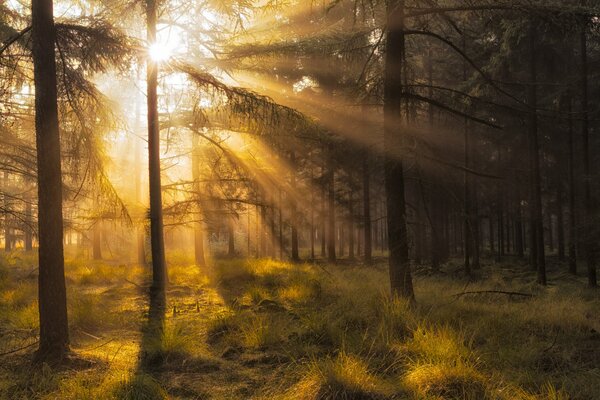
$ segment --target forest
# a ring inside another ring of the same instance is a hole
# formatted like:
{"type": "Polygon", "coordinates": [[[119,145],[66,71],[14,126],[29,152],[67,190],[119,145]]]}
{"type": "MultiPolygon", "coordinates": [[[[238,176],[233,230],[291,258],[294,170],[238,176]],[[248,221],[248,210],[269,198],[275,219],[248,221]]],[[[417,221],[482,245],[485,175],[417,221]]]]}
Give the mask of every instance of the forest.
{"type": "Polygon", "coordinates": [[[600,294],[597,275],[600,247],[600,2],[589,0],[0,0],[0,247],[0,399],[147,400],[180,399],[334,400],[449,399],[486,400],[600,400],[600,294]]]}

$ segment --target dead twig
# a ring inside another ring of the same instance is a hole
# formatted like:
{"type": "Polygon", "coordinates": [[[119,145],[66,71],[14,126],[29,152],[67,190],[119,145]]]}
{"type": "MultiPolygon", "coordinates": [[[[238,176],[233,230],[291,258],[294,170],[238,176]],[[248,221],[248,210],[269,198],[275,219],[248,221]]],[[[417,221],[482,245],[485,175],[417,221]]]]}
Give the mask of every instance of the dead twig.
{"type": "Polygon", "coordinates": [[[530,298],[535,296],[532,294],[517,292],[504,291],[492,290],[485,290],[483,291],[469,291],[456,294],[455,294],[450,297],[454,297],[458,298],[461,297],[465,295],[476,294],[501,294],[511,296],[515,296],[526,297],[530,298]]]}
{"type": "Polygon", "coordinates": [[[39,340],[36,340],[36,341],[25,346],[23,346],[19,348],[11,350],[6,352],[0,353],[0,357],[3,356],[11,354],[27,349],[36,345],[39,343],[39,340]]]}

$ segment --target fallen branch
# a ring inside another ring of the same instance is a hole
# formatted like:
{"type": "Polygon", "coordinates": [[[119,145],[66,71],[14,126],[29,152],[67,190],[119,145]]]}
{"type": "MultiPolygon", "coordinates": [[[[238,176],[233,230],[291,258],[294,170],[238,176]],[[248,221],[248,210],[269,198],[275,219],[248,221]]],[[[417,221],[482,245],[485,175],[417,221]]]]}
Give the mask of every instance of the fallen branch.
{"type": "Polygon", "coordinates": [[[530,298],[535,296],[532,294],[517,292],[504,291],[490,290],[486,290],[484,291],[472,291],[464,292],[452,295],[451,297],[461,297],[465,295],[474,294],[502,294],[510,296],[517,296],[526,297],[530,298]]]}
{"type": "Polygon", "coordinates": [[[36,340],[36,341],[25,346],[15,349],[11,350],[6,352],[0,353],[0,357],[3,356],[15,353],[26,349],[38,344],[40,340],[36,340]]]}

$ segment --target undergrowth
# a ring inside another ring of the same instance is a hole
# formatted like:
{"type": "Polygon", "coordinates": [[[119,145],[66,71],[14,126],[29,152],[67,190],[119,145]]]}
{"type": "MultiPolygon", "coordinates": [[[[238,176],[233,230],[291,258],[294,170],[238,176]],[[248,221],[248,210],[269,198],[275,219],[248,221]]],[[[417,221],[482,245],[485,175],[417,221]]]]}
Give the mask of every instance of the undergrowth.
{"type": "MultiPolygon", "coordinates": [[[[337,266],[283,263],[270,260],[216,260],[210,269],[201,270],[180,254],[170,262],[168,301],[160,327],[152,337],[144,327],[147,320],[147,270],[141,267],[75,260],[66,264],[73,352],[89,360],[85,368],[54,370],[44,365],[32,371],[28,360],[35,346],[0,359],[0,398],[81,399],[185,399],[189,398],[310,400],[345,399],[520,399],[524,400],[595,399],[600,385],[600,320],[597,312],[600,301],[598,293],[585,289],[577,279],[552,279],[548,289],[531,284],[532,274],[513,265],[488,265],[478,272],[480,278],[470,281],[454,277],[450,265],[438,272],[419,274],[415,281],[417,305],[387,295],[387,275],[384,266],[337,266]],[[526,293],[532,297],[485,293],[491,290],[526,293]]],[[[7,348],[35,335],[37,327],[36,275],[31,273],[36,260],[29,258],[3,260],[0,264],[0,337],[7,348]]]]}

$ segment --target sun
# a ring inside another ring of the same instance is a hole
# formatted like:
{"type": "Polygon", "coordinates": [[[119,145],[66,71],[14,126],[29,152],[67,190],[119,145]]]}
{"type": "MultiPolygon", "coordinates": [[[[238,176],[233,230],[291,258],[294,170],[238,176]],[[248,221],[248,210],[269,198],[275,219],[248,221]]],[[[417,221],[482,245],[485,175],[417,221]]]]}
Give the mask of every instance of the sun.
{"type": "Polygon", "coordinates": [[[184,51],[183,32],[180,28],[168,25],[159,25],[157,28],[158,32],[156,42],[149,45],[148,50],[149,57],[155,62],[163,62],[168,60],[175,55],[184,51]]]}
{"type": "Polygon", "coordinates": [[[168,46],[162,43],[155,43],[150,46],[148,51],[151,59],[156,62],[162,62],[168,60],[172,55],[172,49],[168,46]]]}

